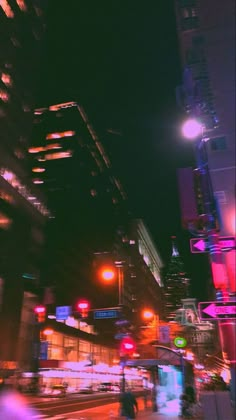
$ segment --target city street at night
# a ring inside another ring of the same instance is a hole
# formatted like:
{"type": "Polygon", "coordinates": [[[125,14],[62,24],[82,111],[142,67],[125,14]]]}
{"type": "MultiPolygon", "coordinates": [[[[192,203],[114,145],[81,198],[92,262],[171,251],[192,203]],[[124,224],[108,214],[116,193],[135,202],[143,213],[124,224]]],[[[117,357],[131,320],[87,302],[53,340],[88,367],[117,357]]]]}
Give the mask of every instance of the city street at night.
{"type": "MultiPolygon", "coordinates": [[[[112,419],[117,420],[121,418],[119,414],[120,412],[120,405],[117,401],[120,398],[113,396],[107,396],[103,395],[98,398],[98,396],[88,397],[82,402],[80,397],[54,401],[38,401],[30,398],[30,402],[33,407],[38,410],[39,414],[35,415],[35,419],[52,419],[65,420],[63,419],[72,420],[104,420],[112,419]]],[[[174,420],[178,417],[176,413],[172,414],[170,410],[164,414],[156,413],[152,412],[151,401],[146,409],[144,407],[144,403],[142,398],[137,399],[139,408],[138,417],[140,419],[145,419],[152,418],[158,420],[166,420],[170,418],[174,420]]]]}
{"type": "Polygon", "coordinates": [[[236,407],[236,240],[235,61],[235,0],[145,0],[91,0],[0,0],[0,420],[50,419],[55,420],[167,419],[190,418],[206,420],[234,420],[236,407]]]}

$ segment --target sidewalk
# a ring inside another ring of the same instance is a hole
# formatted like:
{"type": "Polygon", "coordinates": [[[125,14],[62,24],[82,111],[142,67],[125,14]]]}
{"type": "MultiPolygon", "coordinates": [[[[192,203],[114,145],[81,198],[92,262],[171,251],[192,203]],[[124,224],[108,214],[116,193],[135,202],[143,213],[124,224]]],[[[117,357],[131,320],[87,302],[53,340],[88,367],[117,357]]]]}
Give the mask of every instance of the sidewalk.
{"type": "Polygon", "coordinates": [[[148,410],[144,410],[146,411],[142,411],[138,412],[137,419],[138,420],[150,419],[163,420],[180,420],[180,418],[179,417],[175,415],[171,416],[170,414],[164,415],[165,414],[160,414],[157,412],[154,413],[148,410]]]}

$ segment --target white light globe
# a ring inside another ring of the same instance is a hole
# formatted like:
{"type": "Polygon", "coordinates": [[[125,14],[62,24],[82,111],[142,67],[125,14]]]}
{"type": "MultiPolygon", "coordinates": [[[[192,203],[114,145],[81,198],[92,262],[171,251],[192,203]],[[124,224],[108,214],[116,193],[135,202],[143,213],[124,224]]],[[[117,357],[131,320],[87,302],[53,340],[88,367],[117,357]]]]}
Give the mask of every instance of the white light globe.
{"type": "Polygon", "coordinates": [[[185,138],[190,139],[194,139],[198,137],[202,132],[202,124],[198,121],[195,119],[189,119],[183,124],[182,129],[182,133],[185,138]]]}

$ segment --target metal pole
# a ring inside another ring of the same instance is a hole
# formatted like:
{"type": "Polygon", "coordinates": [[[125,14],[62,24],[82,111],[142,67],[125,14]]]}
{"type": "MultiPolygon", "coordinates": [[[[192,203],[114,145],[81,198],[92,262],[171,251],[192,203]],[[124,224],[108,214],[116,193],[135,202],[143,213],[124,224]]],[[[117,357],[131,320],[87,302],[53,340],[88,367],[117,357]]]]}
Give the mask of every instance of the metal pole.
{"type": "Polygon", "coordinates": [[[117,267],[118,271],[118,281],[119,297],[119,306],[122,306],[123,304],[123,284],[124,280],[123,267],[121,266],[119,266],[117,267]]]}
{"type": "MultiPolygon", "coordinates": [[[[196,146],[196,158],[198,166],[200,170],[201,190],[203,197],[203,206],[205,215],[205,226],[209,249],[210,262],[212,274],[213,283],[216,290],[216,300],[229,301],[229,287],[223,255],[219,242],[219,235],[217,230],[214,197],[208,165],[208,161],[204,138],[202,137],[198,139],[196,146]]],[[[235,340],[236,323],[234,319],[230,321],[226,319],[218,322],[218,324],[222,354],[224,359],[227,358],[231,363],[231,390],[235,404],[235,385],[236,371],[235,366],[236,362],[235,357],[235,348],[232,344],[235,340]]]]}
{"type": "Polygon", "coordinates": [[[196,157],[198,168],[200,172],[201,191],[203,199],[203,209],[204,213],[202,216],[205,220],[205,226],[208,242],[213,282],[215,287],[218,292],[216,299],[223,300],[227,299],[228,295],[227,288],[227,279],[223,256],[219,242],[219,236],[216,224],[216,217],[215,202],[211,182],[208,165],[207,153],[204,140],[201,136],[196,143],[196,157]]]}

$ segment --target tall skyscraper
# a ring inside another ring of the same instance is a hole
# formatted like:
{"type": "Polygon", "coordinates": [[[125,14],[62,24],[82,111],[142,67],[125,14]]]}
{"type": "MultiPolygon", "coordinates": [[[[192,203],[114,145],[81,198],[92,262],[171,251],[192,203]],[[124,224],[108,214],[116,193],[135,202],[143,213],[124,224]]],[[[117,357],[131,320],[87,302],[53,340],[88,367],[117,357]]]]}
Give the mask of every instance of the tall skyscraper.
{"type": "Polygon", "coordinates": [[[48,285],[57,285],[57,298],[71,304],[73,299],[86,292],[88,282],[91,277],[91,269],[94,252],[103,252],[111,249],[114,239],[117,227],[129,218],[127,198],[121,183],[114,173],[111,162],[104,149],[103,145],[88,116],[80,104],[74,101],[70,101],[35,109],[34,115],[34,127],[32,141],[28,151],[31,158],[32,180],[36,187],[48,197],[49,204],[55,218],[48,226],[48,240],[46,245],[44,278],[48,285]],[[65,291],[65,284],[69,285],[65,291]]]}
{"type": "Polygon", "coordinates": [[[176,311],[182,307],[182,300],[188,297],[190,279],[189,279],[185,270],[183,261],[179,253],[176,243],[176,238],[172,236],[172,253],[171,258],[164,276],[165,289],[166,315],[167,320],[170,321],[174,320],[176,315],[176,311]]]}
{"type": "MultiPolygon", "coordinates": [[[[178,33],[182,66],[191,70],[196,89],[195,93],[199,104],[201,104],[200,117],[205,128],[204,136],[209,139],[206,143],[210,173],[213,186],[214,195],[218,204],[221,224],[220,231],[220,236],[235,236],[235,181],[236,177],[235,170],[235,61],[235,4],[234,0],[229,0],[223,4],[220,0],[213,1],[207,0],[176,0],[177,29],[178,33]]],[[[235,278],[235,251],[225,252],[225,258],[230,288],[233,293],[236,289],[235,278]]]]}
{"type": "MultiPolygon", "coordinates": [[[[158,312],[161,307],[162,284],[161,275],[162,261],[147,229],[141,220],[133,220],[129,210],[128,200],[120,181],[114,172],[111,161],[105,150],[101,136],[98,135],[85,111],[78,102],[72,101],[35,109],[34,132],[29,150],[32,167],[32,180],[48,197],[49,203],[54,212],[55,219],[50,221],[48,243],[45,255],[45,278],[49,286],[55,286],[57,303],[73,305],[81,296],[90,298],[92,307],[104,307],[117,306],[119,301],[118,272],[122,272],[123,280],[122,302],[133,319],[142,316],[138,311],[140,307],[151,306],[158,312]],[[116,272],[114,281],[109,285],[105,284],[100,275],[101,267],[109,266],[116,272]]],[[[104,337],[106,321],[102,327],[99,320],[104,337]]],[[[114,336],[109,323],[108,334],[114,336]]]]}
{"type": "Polygon", "coordinates": [[[44,32],[43,9],[39,1],[27,2],[23,0],[9,1],[0,1],[0,134],[0,289],[0,334],[1,338],[0,351],[0,362],[6,368],[22,366],[21,353],[19,342],[23,345],[26,341],[30,343],[27,335],[29,324],[32,320],[33,314],[33,300],[40,289],[40,258],[42,246],[44,240],[43,229],[46,220],[50,214],[39,191],[37,191],[31,181],[27,151],[32,127],[34,96],[38,63],[38,54],[40,50],[40,41],[44,32]],[[27,293],[31,295],[31,302],[28,310],[32,309],[30,316],[22,320],[22,306],[27,293]],[[19,337],[20,325],[23,321],[24,326],[19,337]]]}

